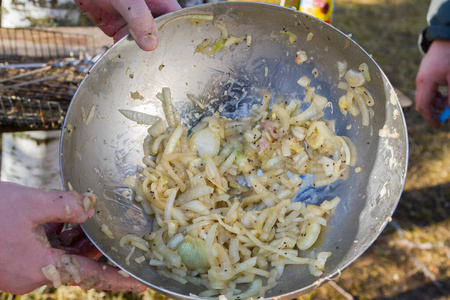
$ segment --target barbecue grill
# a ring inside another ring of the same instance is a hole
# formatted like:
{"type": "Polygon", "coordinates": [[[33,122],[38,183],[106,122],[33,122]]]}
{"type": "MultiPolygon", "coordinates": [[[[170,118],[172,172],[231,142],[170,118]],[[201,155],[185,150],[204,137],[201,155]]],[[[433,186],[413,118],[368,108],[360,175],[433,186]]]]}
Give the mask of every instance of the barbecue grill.
{"type": "Polygon", "coordinates": [[[0,48],[2,52],[0,56],[0,124],[3,128],[48,129],[60,129],[67,109],[77,87],[90,67],[104,49],[97,49],[94,35],[33,28],[0,28],[0,48]]]}

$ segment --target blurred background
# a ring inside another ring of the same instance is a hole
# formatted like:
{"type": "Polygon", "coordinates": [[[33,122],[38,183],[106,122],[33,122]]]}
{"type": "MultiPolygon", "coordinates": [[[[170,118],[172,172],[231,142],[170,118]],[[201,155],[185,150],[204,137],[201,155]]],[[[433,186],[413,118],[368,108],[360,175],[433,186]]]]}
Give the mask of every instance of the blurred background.
{"type": "MultiPolygon", "coordinates": [[[[375,243],[335,280],[298,299],[450,299],[450,146],[450,129],[447,124],[437,131],[428,126],[414,109],[415,77],[422,57],[417,46],[417,37],[425,26],[429,0],[335,0],[331,22],[334,27],[349,35],[373,57],[399,92],[403,104],[408,130],[410,147],[409,168],[403,194],[392,220],[375,243]]],[[[58,160],[59,134],[67,108],[79,82],[92,64],[112,44],[112,40],[91,24],[71,0],[0,0],[0,95],[1,179],[36,187],[61,188],[58,160]]],[[[18,296],[0,292],[0,299],[163,299],[166,297],[150,290],[142,294],[111,292],[92,290],[87,291],[74,287],[55,288],[45,286],[28,295],[18,296]]],[[[182,6],[201,4],[202,0],[179,0],[182,6]]],[[[294,0],[287,0],[280,3],[286,6],[299,5],[294,0]]]]}

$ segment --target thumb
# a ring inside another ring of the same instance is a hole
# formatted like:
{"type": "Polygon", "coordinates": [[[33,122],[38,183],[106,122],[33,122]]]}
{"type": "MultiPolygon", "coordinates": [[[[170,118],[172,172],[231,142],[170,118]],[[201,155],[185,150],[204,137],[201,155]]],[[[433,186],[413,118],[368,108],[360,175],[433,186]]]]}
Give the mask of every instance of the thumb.
{"type": "Polygon", "coordinates": [[[154,50],[158,44],[158,35],[155,21],[150,10],[144,0],[136,0],[131,4],[127,1],[118,1],[113,3],[113,5],[117,11],[121,14],[123,18],[127,21],[129,32],[141,49],[148,51],[154,50]]]}
{"type": "Polygon", "coordinates": [[[23,213],[25,218],[36,224],[44,224],[49,222],[68,223],[83,223],[93,216],[94,212],[93,208],[97,197],[94,194],[88,193],[81,195],[74,191],[69,192],[59,191],[49,191],[26,187],[11,183],[3,183],[2,190],[10,195],[10,199],[16,200],[11,203],[15,208],[15,210],[23,213]]]}
{"type": "Polygon", "coordinates": [[[68,255],[63,250],[52,249],[52,258],[43,263],[42,276],[54,284],[55,289],[63,284],[66,285],[77,285],[84,289],[98,289],[105,290],[126,291],[143,292],[148,288],[132,277],[130,277],[124,272],[107,264],[99,262],[83,256],[75,255],[68,255]]]}

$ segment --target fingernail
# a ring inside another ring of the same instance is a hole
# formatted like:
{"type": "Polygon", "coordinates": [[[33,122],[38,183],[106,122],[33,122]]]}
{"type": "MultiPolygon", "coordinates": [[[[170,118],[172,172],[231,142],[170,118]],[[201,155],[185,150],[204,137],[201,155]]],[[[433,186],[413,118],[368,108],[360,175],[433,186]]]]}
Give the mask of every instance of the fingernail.
{"type": "Polygon", "coordinates": [[[150,33],[144,35],[139,38],[139,45],[143,50],[150,51],[154,50],[157,47],[158,43],[157,35],[153,33],[150,32],[150,33]]]}
{"type": "Polygon", "coordinates": [[[139,283],[134,284],[132,287],[130,287],[129,291],[131,291],[139,293],[145,292],[147,289],[147,287],[139,283]]]}

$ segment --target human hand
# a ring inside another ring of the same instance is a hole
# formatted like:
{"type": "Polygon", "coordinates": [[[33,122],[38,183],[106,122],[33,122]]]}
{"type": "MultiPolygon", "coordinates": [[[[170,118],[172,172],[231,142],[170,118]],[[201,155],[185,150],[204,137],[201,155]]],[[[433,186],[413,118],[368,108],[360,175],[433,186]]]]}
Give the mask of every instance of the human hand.
{"type": "Polygon", "coordinates": [[[77,224],[70,224],[68,228],[64,228],[66,224],[53,222],[44,224],[45,233],[49,241],[52,248],[56,248],[61,249],[71,254],[81,255],[87,257],[97,260],[103,255],[90,241],[85,234],[81,227],[77,224]]]}
{"type": "Polygon", "coordinates": [[[450,105],[450,100],[449,95],[444,95],[437,90],[441,86],[450,86],[450,40],[434,40],[431,45],[428,51],[422,60],[416,78],[416,109],[430,125],[436,128],[440,128],[439,114],[445,107],[450,105]]]}
{"type": "Polygon", "coordinates": [[[94,215],[94,209],[95,195],[82,196],[75,192],[51,191],[45,191],[22,186],[12,183],[0,182],[0,264],[2,268],[0,275],[0,290],[17,294],[22,294],[30,292],[43,285],[52,284],[56,287],[63,285],[76,285],[86,289],[94,288],[99,289],[143,292],[147,288],[131,277],[127,278],[118,273],[118,269],[111,266],[81,255],[83,250],[78,255],[70,254],[62,249],[52,248],[46,234],[50,228],[43,225],[50,222],[78,224],[86,221],[94,215]]]}
{"type": "Polygon", "coordinates": [[[88,18],[92,21],[107,35],[113,37],[115,42],[124,36],[129,32],[139,46],[142,50],[150,51],[156,49],[158,42],[158,35],[154,17],[156,17],[181,8],[176,0],[135,0],[131,1],[123,0],[74,0],[76,4],[85,14],[88,18]]]}

